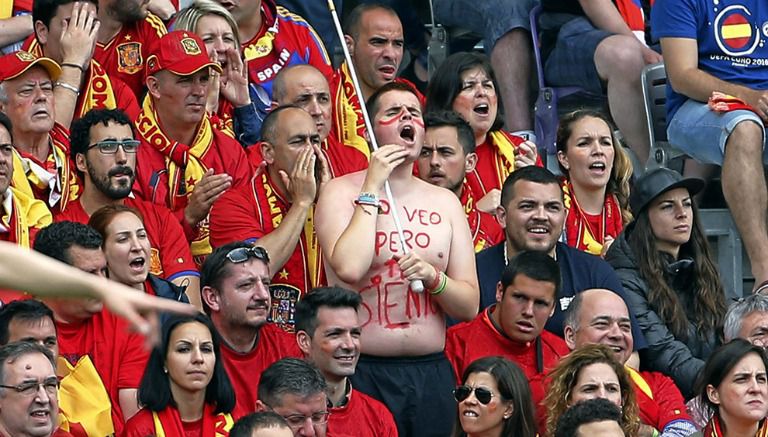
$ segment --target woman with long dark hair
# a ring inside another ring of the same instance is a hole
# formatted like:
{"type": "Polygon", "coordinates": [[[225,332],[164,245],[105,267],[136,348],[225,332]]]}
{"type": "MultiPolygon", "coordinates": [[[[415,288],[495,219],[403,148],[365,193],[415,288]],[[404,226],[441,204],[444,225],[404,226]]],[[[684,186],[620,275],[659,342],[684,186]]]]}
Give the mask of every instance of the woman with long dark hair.
{"type": "Polygon", "coordinates": [[[623,147],[613,134],[615,129],[609,118],[603,113],[592,110],[578,110],[563,116],[560,120],[556,141],[558,162],[563,176],[562,185],[567,213],[565,227],[566,244],[595,255],[602,256],[606,253],[608,248],[632,217],[629,208],[629,184],[632,174],[632,166],[628,156],[623,147]]]}
{"type": "Polygon", "coordinates": [[[766,371],[768,364],[764,349],[754,345],[743,339],[736,339],[717,349],[707,361],[698,381],[697,392],[705,405],[714,413],[702,431],[692,436],[721,437],[765,437],[768,433],[768,425],[765,419],[768,414],[768,378],[766,371]]]}
{"type": "MultiPolygon", "coordinates": [[[[460,114],[471,126],[475,135],[477,162],[475,169],[466,176],[467,185],[476,199],[480,200],[490,193],[493,200],[484,202],[492,204],[492,209],[499,204],[500,189],[507,176],[517,168],[540,163],[535,145],[507,132],[502,129],[503,120],[499,98],[497,91],[499,87],[488,58],[478,53],[463,52],[451,55],[443,62],[430,80],[427,92],[426,112],[441,111],[454,111],[460,114]]],[[[484,205],[481,210],[490,211],[484,205]]]]}
{"type": "Polygon", "coordinates": [[[124,433],[124,437],[143,437],[149,435],[179,436],[186,435],[197,435],[205,437],[226,436],[234,422],[231,413],[235,405],[235,394],[222,362],[220,351],[221,339],[209,318],[201,313],[193,316],[173,316],[163,324],[161,345],[152,351],[138,392],[139,401],[143,408],[127,422],[124,433]]]}
{"type": "Polygon", "coordinates": [[[644,367],[671,376],[686,398],[692,397],[695,378],[704,366],[704,362],[720,342],[720,332],[726,309],[724,290],[705,236],[700,227],[698,211],[691,198],[704,187],[704,182],[698,179],[684,179],[677,173],[668,169],[658,169],[648,173],[636,183],[629,201],[636,218],[622,233],[607,253],[606,259],[615,269],[626,292],[628,306],[635,315],[649,346],[641,357],[644,367]]]}
{"type": "Polygon", "coordinates": [[[499,437],[536,437],[536,429],[533,403],[525,375],[516,364],[500,356],[492,356],[479,359],[471,363],[465,370],[462,377],[462,384],[454,390],[454,396],[458,404],[458,409],[454,437],[471,437],[476,436],[499,437]]]}

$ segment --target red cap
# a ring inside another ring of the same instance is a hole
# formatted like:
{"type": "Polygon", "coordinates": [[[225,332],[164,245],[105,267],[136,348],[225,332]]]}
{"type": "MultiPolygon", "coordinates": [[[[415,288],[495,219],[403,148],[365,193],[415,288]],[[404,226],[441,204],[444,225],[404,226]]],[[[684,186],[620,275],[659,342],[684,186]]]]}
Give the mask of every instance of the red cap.
{"type": "Polygon", "coordinates": [[[150,48],[150,54],[147,60],[146,77],[162,70],[167,70],[175,74],[183,76],[191,75],[206,67],[212,67],[218,71],[222,71],[218,63],[211,61],[208,54],[204,43],[197,35],[191,32],[178,30],[168,33],[154,43],[150,48]]]}
{"type": "Polygon", "coordinates": [[[38,65],[46,70],[50,76],[52,81],[55,81],[59,76],[61,72],[61,68],[56,62],[49,58],[43,57],[37,57],[33,54],[25,51],[19,51],[0,57],[0,81],[14,79],[28,70],[33,66],[38,65]]]}

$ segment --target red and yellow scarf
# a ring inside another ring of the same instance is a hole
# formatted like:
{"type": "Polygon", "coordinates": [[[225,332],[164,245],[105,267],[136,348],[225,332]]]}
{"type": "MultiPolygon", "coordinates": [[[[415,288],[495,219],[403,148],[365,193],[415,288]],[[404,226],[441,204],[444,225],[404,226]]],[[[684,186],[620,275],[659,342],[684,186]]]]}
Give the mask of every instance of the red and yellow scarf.
{"type": "MultiPolygon", "coordinates": [[[[234,421],[230,413],[224,413],[214,414],[214,407],[206,402],[203,413],[202,432],[202,437],[228,437],[234,421]]],[[[166,437],[185,436],[184,428],[177,409],[169,406],[159,412],[152,412],[153,419],[156,435],[156,437],[166,437]]]]}
{"type": "MultiPolygon", "coordinates": [[[[290,278],[290,284],[299,287],[303,294],[316,287],[322,286],[325,282],[324,273],[318,240],[313,226],[315,205],[310,207],[298,245],[301,255],[301,265],[296,264],[300,261],[290,259],[285,265],[282,272],[274,272],[273,283],[279,283],[281,279],[290,278]],[[290,273],[286,270],[290,268],[290,273]],[[287,278],[282,278],[283,274],[287,278]]],[[[278,194],[266,171],[253,177],[252,182],[252,191],[259,204],[269,206],[268,214],[264,214],[264,208],[259,208],[260,220],[265,234],[269,233],[278,227],[291,205],[278,194]]]]}
{"type": "Polygon", "coordinates": [[[32,243],[30,233],[30,228],[35,228],[39,229],[47,226],[52,223],[52,216],[50,212],[43,202],[13,187],[10,188],[11,198],[11,211],[2,211],[0,218],[0,224],[7,229],[10,235],[8,240],[24,248],[30,248],[32,243]]]}
{"type": "MultiPolygon", "coordinates": [[[[164,156],[168,172],[169,192],[167,203],[170,209],[175,211],[186,207],[189,197],[193,191],[195,186],[204,176],[207,169],[202,159],[211,148],[213,144],[214,133],[208,116],[203,117],[198,129],[191,147],[168,138],[162,131],[157,121],[157,115],[153,106],[151,98],[148,94],[144,100],[141,113],[136,123],[139,135],[143,142],[154,148],[164,156]]],[[[191,245],[192,254],[196,256],[211,253],[208,230],[201,232],[191,245]]]]}
{"type": "Polygon", "coordinates": [[[66,141],[68,135],[68,131],[56,123],[49,137],[50,151],[46,161],[42,165],[32,158],[23,156],[20,152],[14,151],[13,158],[14,171],[12,179],[12,186],[24,193],[42,200],[52,208],[56,207],[60,210],[65,210],[69,202],[78,198],[80,189],[78,177],[72,166],[68,153],[69,145],[66,141]],[[45,194],[52,190],[48,182],[42,179],[32,170],[33,165],[40,171],[44,170],[57,177],[54,190],[55,196],[49,195],[46,199],[45,194]],[[58,195],[58,200],[52,201],[58,195]]]}
{"type": "Polygon", "coordinates": [[[78,100],[78,108],[75,113],[77,114],[75,118],[81,118],[90,110],[96,108],[114,109],[117,108],[117,102],[111,82],[105,69],[97,62],[92,60],[89,67],[87,80],[84,83],[85,89],[82,91],[78,100]]]}
{"type": "MultiPolygon", "coordinates": [[[[705,437],[723,437],[726,435],[722,430],[722,425],[719,418],[717,414],[714,414],[705,427],[702,431],[702,435],[705,437]]],[[[759,425],[758,429],[754,436],[755,437],[768,437],[768,420],[763,420],[759,425]]],[[[748,437],[747,435],[742,437],[748,437]]]]}
{"type": "Polygon", "coordinates": [[[58,394],[60,411],[60,428],[73,434],[83,435],[83,432],[90,436],[106,436],[115,434],[113,421],[111,401],[102,380],[88,355],[83,355],[73,367],[64,357],[57,358],[57,374],[61,379],[61,386],[58,394]]]}
{"type": "Polygon", "coordinates": [[[488,231],[482,225],[482,219],[481,212],[477,210],[474,196],[470,187],[465,180],[462,189],[462,195],[460,200],[465,212],[473,240],[475,253],[477,253],[488,247],[497,243],[503,235],[500,231],[498,236],[489,235],[488,231]]]}
{"type": "Polygon", "coordinates": [[[366,128],[359,100],[360,96],[357,95],[349,70],[345,61],[336,72],[337,76],[336,80],[338,83],[333,96],[335,108],[334,115],[333,126],[339,141],[342,145],[353,148],[365,156],[368,161],[370,157],[370,152],[368,143],[366,139],[366,128]]]}
{"type": "Polygon", "coordinates": [[[606,193],[605,199],[598,229],[592,229],[586,214],[580,207],[574,193],[572,184],[567,179],[563,179],[561,186],[564,194],[564,203],[566,210],[565,232],[568,245],[597,256],[601,255],[606,236],[616,238],[623,228],[622,216],[618,200],[614,194],[606,193]]]}

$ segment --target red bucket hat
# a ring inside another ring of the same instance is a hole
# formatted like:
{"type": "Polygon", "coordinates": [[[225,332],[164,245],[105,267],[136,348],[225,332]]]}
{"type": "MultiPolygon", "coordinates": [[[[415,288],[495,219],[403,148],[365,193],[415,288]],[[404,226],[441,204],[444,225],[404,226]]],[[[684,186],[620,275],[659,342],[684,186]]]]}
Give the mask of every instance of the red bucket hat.
{"type": "Polygon", "coordinates": [[[14,79],[36,65],[44,68],[50,76],[52,81],[57,80],[61,72],[61,68],[56,62],[49,58],[43,57],[38,57],[26,51],[19,51],[0,57],[0,81],[14,79]]]}
{"type": "Polygon", "coordinates": [[[180,30],[168,33],[154,43],[150,48],[150,54],[147,60],[147,65],[145,77],[162,70],[167,70],[175,74],[183,76],[191,75],[206,67],[212,67],[221,73],[221,67],[210,59],[203,41],[195,33],[180,30]]]}

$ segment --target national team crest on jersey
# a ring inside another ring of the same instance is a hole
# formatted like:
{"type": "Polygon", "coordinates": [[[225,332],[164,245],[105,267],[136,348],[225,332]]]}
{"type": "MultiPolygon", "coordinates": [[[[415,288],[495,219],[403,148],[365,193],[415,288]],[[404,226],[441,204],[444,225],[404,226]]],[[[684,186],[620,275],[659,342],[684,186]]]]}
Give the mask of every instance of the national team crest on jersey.
{"type": "Polygon", "coordinates": [[[141,51],[141,43],[137,42],[126,42],[128,43],[123,43],[117,46],[118,56],[118,71],[122,73],[133,74],[141,71],[143,62],[141,51]]]}
{"type": "Polygon", "coordinates": [[[760,30],[755,23],[751,23],[755,19],[753,14],[743,5],[731,5],[720,11],[716,17],[713,25],[715,33],[715,39],[720,49],[726,54],[733,56],[743,56],[750,55],[757,47],[761,39],[760,30]]]}

